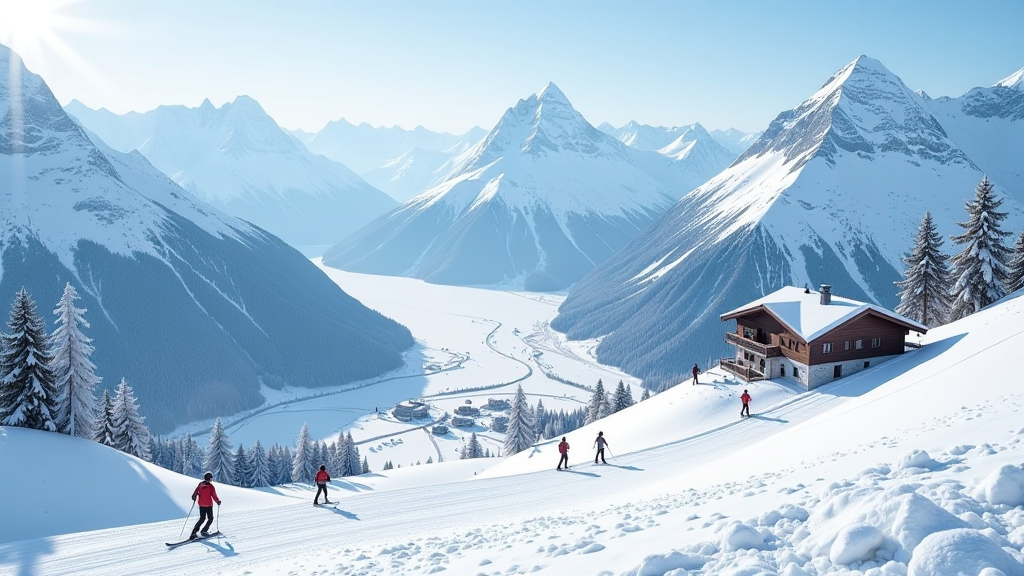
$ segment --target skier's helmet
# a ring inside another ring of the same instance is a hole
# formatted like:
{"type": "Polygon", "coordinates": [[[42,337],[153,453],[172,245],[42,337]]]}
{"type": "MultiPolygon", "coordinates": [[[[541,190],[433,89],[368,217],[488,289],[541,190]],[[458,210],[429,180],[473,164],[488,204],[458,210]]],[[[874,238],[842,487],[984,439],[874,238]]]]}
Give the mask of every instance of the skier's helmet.
{"type": "Polygon", "coordinates": [[[603,431],[599,431],[598,435],[601,436],[603,436],[603,431]]]}
{"type": "Polygon", "coordinates": [[[324,471],[325,471],[325,466],[323,465],[322,464],[319,468],[319,470],[324,471]]]}
{"type": "Polygon", "coordinates": [[[204,475],[204,479],[206,480],[210,480],[213,478],[213,474],[210,472],[206,472],[204,475]]]}

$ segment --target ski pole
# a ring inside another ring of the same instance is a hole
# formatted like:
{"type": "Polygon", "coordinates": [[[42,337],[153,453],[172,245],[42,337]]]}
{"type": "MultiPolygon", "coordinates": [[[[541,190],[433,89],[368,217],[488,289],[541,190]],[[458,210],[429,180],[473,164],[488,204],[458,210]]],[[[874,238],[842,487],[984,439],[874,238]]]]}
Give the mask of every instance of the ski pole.
{"type": "Polygon", "coordinates": [[[218,503],[216,531],[220,533],[219,526],[219,519],[221,515],[221,505],[222,504],[218,503]]]}
{"type": "Polygon", "coordinates": [[[179,537],[183,536],[183,531],[188,522],[191,512],[194,508],[195,504],[195,500],[193,500],[193,503],[186,518],[185,523],[182,528],[180,534],[179,532],[179,537]]]}
{"type": "Polygon", "coordinates": [[[610,449],[611,448],[606,447],[607,450],[609,454],[617,464],[618,463],[617,459],[614,455],[610,449]]]}

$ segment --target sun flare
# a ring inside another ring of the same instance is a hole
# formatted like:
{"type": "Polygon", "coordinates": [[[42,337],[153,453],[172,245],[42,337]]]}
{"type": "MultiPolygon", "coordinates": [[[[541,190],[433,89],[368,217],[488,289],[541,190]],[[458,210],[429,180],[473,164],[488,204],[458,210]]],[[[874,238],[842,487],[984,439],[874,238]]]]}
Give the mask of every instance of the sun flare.
{"type": "Polygon", "coordinates": [[[83,20],[67,12],[67,8],[82,0],[0,0],[0,42],[26,58],[45,58],[47,52],[54,53],[59,57],[65,59],[73,59],[73,54],[70,47],[61,37],[62,33],[82,29],[84,24],[83,20]]]}

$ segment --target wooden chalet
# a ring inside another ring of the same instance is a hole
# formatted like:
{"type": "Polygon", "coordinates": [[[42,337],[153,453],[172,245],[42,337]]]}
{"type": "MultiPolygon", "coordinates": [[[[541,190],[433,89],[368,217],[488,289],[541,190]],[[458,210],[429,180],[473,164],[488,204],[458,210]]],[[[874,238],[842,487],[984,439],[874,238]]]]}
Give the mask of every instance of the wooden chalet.
{"type": "Polygon", "coordinates": [[[726,333],[726,341],[735,346],[735,358],[721,359],[720,366],[747,381],[783,378],[795,381],[808,390],[886,361],[904,353],[906,348],[905,337],[911,331],[926,334],[927,327],[880,306],[832,296],[830,286],[822,284],[820,292],[794,287],[785,287],[760,299],[722,315],[722,321],[736,320],[736,330],[726,333]]]}

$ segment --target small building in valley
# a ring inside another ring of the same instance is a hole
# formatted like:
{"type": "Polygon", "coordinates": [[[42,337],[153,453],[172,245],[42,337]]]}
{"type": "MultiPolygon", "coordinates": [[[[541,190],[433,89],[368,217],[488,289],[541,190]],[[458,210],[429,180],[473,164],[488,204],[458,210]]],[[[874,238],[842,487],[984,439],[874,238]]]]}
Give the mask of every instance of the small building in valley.
{"type": "Polygon", "coordinates": [[[475,425],[475,422],[473,418],[466,417],[460,416],[453,416],[451,420],[452,426],[459,427],[471,427],[475,425]]]}
{"type": "Polygon", "coordinates": [[[429,405],[421,401],[415,400],[407,400],[396,405],[392,410],[392,415],[397,419],[403,421],[409,421],[413,419],[426,418],[429,414],[429,405]]]}
{"type": "Polygon", "coordinates": [[[723,321],[736,320],[736,330],[726,333],[726,341],[735,346],[736,357],[720,360],[721,367],[747,381],[782,378],[793,379],[808,390],[886,361],[904,353],[906,335],[913,331],[923,334],[927,332],[927,327],[880,306],[840,297],[832,297],[830,285],[822,285],[819,293],[796,287],[786,287],[720,316],[723,321]]]}
{"type": "Polygon", "coordinates": [[[460,405],[454,409],[455,414],[463,416],[477,416],[480,414],[480,410],[472,406],[466,405],[460,405]]]}

